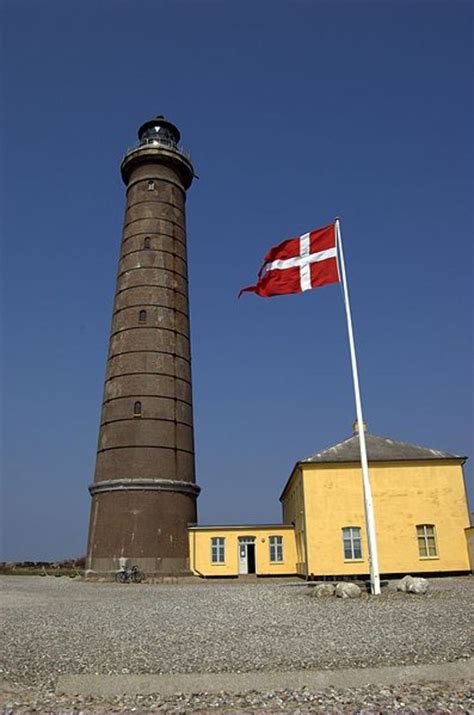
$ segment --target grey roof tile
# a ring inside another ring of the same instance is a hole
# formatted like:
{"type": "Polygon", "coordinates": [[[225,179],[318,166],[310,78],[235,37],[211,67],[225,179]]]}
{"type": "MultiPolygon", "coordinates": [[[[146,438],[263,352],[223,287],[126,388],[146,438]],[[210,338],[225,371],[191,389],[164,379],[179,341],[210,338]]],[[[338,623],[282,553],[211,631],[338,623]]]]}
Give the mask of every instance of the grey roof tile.
{"type": "MultiPolygon", "coordinates": [[[[463,457],[445,452],[391,439],[365,432],[367,452],[369,461],[394,461],[454,459],[465,459],[463,457]]],[[[304,463],[355,462],[360,461],[359,434],[354,434],[353,436],[337,444],[300,461],[304,463]]]]}

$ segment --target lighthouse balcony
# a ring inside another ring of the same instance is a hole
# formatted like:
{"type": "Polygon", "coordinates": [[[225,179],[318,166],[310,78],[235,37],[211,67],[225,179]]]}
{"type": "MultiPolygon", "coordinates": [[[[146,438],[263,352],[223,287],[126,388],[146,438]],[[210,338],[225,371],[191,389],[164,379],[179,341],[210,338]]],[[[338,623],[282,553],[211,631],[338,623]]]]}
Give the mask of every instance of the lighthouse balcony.
{"type": "Polygon", "coordinates": [[[136,145],[128,148],[125,154],[125,157],[134,152],[145,147],[158,148],[162,148],[180,154],[191,162],[191,156],[189,152],[185,150],[182,146],[177,144],[171,139],[155,136],[157,137],[149,137],[141,139],[136,145]]]}

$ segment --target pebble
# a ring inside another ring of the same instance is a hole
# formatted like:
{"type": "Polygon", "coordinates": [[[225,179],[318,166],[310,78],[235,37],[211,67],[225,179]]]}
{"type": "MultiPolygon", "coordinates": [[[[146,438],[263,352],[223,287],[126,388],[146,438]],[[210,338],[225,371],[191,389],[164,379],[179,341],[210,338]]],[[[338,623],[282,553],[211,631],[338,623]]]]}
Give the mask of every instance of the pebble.
{"type": "Polygon", "coordinates": [[[3,715],[24,712],[73,713],[87,715],[98,712],[115,713],[136,712],[140,713],[163,712],[172,714],[187,713],[225,712],[229,715],[246,712],[287,713],[358,713],[363,714],[393,712],[416,713],[472,713],[474,709],[474,692],[471,684],[462,681],[454,684],[432,682],[414,685],[398,685],[381,689],[375,686],[341,689],[329,688],[318,691],[308,689],[271,691],[258,693],[252,692],[233,694],[222,692],[217,695],[203,693],[190,695],[177,695],[165,698],[158,695],[139,696],[104,699],[58,697],[54,692],[43,692],[40,697],[29,697],[26,691],[23,698],[15,698],[4,704],[3,715]]]}
{"type": "Polygon", "coordinates": [[[309,599],[307,586],[289,588],[283,583],[200,582],[193,584],[144,584],[128,586],[63,579],[30,577],[2,577],[2,671],[4,712],[130,712],[204,712],[213,710],[283,712],[427,712],[474,712],[473,692],[468,683],[433,683],[377,688],[271,691],[264,693],[175,695],[165,699],[158,695],[115,698],[105,701],[54,695],[56,680],[61,674],[100,673],[232,672],[338,668],[444,662],[471,657],[470,622],[474,598],[474,580],[470,577],[431,579],[428,593],[415,599],[396,592],[396,581],[378,598],[363,594],[360,599],[309,599]]]}

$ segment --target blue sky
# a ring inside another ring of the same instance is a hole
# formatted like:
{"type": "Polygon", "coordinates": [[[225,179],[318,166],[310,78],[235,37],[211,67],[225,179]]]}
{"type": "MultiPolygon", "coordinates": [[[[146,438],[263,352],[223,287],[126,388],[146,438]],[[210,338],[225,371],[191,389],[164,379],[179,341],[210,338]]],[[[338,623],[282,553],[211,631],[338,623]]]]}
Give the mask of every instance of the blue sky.
{"type": "Polygon", "coordinates": [[[188,233],[196,440],[200,522],[279,521],[279,494],[295,461],[351,435],[354,410],[345,321],[339,285],[299,295],[264,300],[250,294],[237,301],[238,288],[251,283],[269,246],[341,217],[359,357],[363,404],[370,432],[472,457],[472,99],[470,75],[472,52],[472,5],[467,2],[306,2],[193,2],[4,0],[2,7],[4,77],[2,90],[3,378],[3,559],[58,558],[84,554],[104,372],[124,203],[119,167],[124,151],[135,142],[138,125],[161,112],[178,124],[199,176],[188,194],[188,233]]]}

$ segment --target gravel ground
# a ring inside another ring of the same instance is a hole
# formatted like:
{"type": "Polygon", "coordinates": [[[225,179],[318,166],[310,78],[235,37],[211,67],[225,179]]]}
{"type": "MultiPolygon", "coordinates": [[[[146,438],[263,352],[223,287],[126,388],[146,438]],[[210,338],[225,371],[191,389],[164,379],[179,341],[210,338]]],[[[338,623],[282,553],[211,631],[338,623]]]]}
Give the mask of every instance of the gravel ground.
{"type": "Polygon", "coordinates": [[[79,582],[68,578],[4,577],[0,579],[3,591],[2,658],[0,677],[9,685],[2,702],[11,703],[7,709],[70,710],[100,708],[117,711],[161,709],[185,712],[212,708],[262,708],[279,711],[286,708],[312,712],[393,710],[454,712],[474,710],[467,684],[433,684],[338,691],[283,691],[264,694],[185,696],[162,700],[158,697],[112,699],[108,704],[53,696],[56,679],[63,674],[97,673],[101,674],[193,672],[233,672],[344,668],[454,661],[472,656],[470,620],[474,598],[474,581],[471,577],[434,579],[426,596],[398,594],[392,584],[379,599],[367,596],[354,600],[308,598],[308,587],[271,583],[204,582],[180,585],[124,585],[79,582]]]}
{"type": "Polygon", "coordinates": [[[51,693],[24,692],[23,697],[10,693],[3,710],[4,714],[24,712],[73,712],[85,714],[100,711],[110,713],[137,713],[162,712],[175,715],[188,713],[223,712],[230,714],[263,712],[267,714],[272,713],[374,713],[398,712],[409,713],[474,713],[474,691],[468,683],[463,682],[450,684],[433,682],[415,685],[402,685],[380,688],[373,686],[345,690],[330,688],[316,692],[308,689],[272,691],[262,693],[252,692],[236,695],[221,693],[214,695],[205,693],[189,696],[177,694],[174,698],[163,698],[158,695],[116,698],[107,700],[59,697],[51,693]]]}

